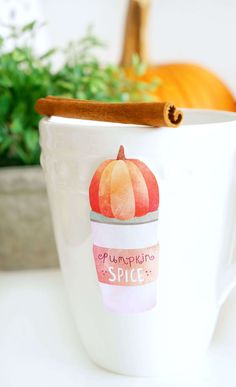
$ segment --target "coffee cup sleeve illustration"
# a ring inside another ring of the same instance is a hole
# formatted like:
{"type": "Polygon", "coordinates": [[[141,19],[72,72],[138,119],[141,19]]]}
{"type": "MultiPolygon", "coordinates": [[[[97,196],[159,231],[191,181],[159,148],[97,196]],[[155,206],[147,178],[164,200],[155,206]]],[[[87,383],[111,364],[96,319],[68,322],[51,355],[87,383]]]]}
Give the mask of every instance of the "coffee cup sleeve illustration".
{"type": "Polygon", "coordinates": [[[89,195],[91,210],[90,216],[93,242],[93,254],[104,305],[112,311],[120,313],[140,313],[154,308],[156,304],[156,286],[158,274],[159,247],[157,226],[158,226],[159,191],[155,175],[143,162],[137,159],[126,159],[124,151],[124,147],[121,145],[116,159],[104,160],[96,170],[92,178],[89,189],[89,195]]]}

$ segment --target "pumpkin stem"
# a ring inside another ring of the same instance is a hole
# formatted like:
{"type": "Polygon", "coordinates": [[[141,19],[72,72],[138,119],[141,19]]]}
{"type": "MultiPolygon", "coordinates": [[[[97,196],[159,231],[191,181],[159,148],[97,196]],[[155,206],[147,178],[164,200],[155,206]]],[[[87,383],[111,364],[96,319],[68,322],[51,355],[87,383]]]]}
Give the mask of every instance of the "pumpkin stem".
{"type": "Polygon", "coordinates": [[[124,160],[126,159],[125,156],[124,146],[122,145],[121,144],[117,155],[117,160],[124,160]]]}
{"type": "Polygon", "coordinates": [[[129,0],[128,10],[126,18],[122,53],[120,63],[121,66],[130,66],[132,63],[132,59],[134,54],[138,54],[141,60],[145,63],[148,61],[147,36],[147,27],[149,15],[150,0],[129,0]]]}

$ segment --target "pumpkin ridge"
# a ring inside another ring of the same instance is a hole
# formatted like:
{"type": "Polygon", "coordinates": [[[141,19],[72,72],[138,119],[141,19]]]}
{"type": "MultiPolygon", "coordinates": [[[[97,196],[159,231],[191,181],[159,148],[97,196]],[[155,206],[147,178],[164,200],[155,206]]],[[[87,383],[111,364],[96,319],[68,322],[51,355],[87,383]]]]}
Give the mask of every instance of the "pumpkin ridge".
{"type": "Polygon", "coordinates": [[[111,189],[110,193],[111,209],[113,216],[118,219],[125,220],[133,218],[135,215],[135,198],[133,190],[132,183],[126,162],[126,160],[116,160],[112,171],[111,180],[111,189]]]}
{"type": "Polygon", "coordinates": [[[102,162],[95,172],[90,183],[89,190],[89,195],[90,205],[92,210],[99,213],[100,212],[99,197],[99,188],[102,174],[107,165],[112,161],[110,160],[104,160],[106,161],[102,162]]]}
{"type": "Polygon", "coordinates": [[[207,107],[212,109],[227,110],[231,111],[231,110],[235,111],[232,101],[232,95],[231,93],[222,80],[217,77],[213,77],[212,73],[207,69],[205,69],[205,71],[201,73],[202,81],[206,85],[205,89],[212,90],[214,90],[214,93],[211,93],[209,100],[211,104],[209,107],[209,103],[207,107]],[[221,100],[219,100],[219,95],[221,96],[221,100]]]}
{"type": "MultiPolygon", "coordinates": [[[[189,64],[184,65],[183,63],[183,70],[185,70],[185,76],[186,84],[188,85],[192,85],[192,90],[194,90],[194,94],[190,92],[190,99],[192,107],[196,106],[198,105],[200,109],[201,108],[209,107],[209,102],[211,103],[209,96],[208,89],[208,87],[202,87],[202,72],[200,71],[198,66],[188,65],[189,64]]],[[[191,106],[187,106],[185,107],[189,107],[191,106]]]]}
{"type": "Polygon", "coordinates": [[[99,202],[100,212],[104,215],[108,217],[114,217],[112,210],[111,203],[111,186],[112,174],[114,166],[115,166],[116,160],[110,160],[109,164],[105,167],[100,178],[99,191],[98,196],[99,194],[99,202]]]}
{"type": "Polygon", "coordinates": [[[126,162],[128,169],[129,174],[131,179],[133,192],[134,192],[135,204],[135,216],[138,217],[143,216],[149,212],[149,195],[147,186],[146,181],[141,170],[139,169],[137,165],[130,160],[126,160],[125,162],[126,162]]]}
{"type": "Polygon", "coordinates": [[[145,163],[140,160],[136,159],[130,159],[139,169],[143,175],[147,187],[149,199],[149,212],[152,212],[157,210],[159,206],[159,189],[157,181],[155,176],[153,173],[145,163]]]}

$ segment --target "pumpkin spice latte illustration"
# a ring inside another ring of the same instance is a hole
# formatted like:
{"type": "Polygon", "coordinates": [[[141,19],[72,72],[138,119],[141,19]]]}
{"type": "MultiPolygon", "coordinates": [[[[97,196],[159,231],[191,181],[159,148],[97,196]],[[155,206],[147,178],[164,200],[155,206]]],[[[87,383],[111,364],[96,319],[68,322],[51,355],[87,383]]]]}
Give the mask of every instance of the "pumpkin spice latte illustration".
{"type": "Polygon", "coordinates": [[[159,198],[159,191],[157,181],[151,170],[141,161],[137,159],[126,159],[123,146],[121,145],[116,159],[105,160],[97,169],[92,178],[89,189],[89,194],[91,210],[91,221],[93,241],[93,252],[104,304],[109,309],[117,312],[130,313],[142,312],[153,308],[156,304],[156,283],[158,268],[158,259],[159,247],[157,233],[159,198]]]}

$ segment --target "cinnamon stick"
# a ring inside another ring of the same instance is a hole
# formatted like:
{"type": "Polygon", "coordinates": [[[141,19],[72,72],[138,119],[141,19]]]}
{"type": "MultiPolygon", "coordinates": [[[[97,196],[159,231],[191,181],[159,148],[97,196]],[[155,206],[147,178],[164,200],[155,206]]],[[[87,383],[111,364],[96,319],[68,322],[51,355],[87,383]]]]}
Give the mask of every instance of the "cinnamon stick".
{"type": "Polygon", "coordinates": [[[181,111],[176,109],[175,105],[167,102],[162,103],[154,102],[140,102],[114,103],[80,100],[69,98],[65,98],[49,96],[36,101],[35,110],[40,114],[50,116],[59,116],[69,118],[77,118],[86,120],[90,120],[130,124],[147,125],[157,127],[161,127],[165,126],[170,127],[177,127],[182,122],[183,114],[181,111]]]}

